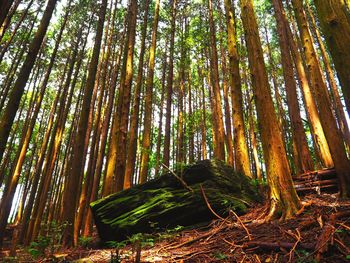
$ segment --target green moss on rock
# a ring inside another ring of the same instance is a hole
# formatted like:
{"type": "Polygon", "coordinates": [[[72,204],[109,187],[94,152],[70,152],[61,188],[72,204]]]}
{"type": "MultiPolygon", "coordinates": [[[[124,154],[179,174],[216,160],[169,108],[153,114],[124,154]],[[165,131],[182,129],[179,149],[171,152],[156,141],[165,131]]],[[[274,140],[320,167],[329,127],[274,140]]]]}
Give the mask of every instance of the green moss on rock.
{"type": "Polygon", "coordinates": [[[234,172],[232,168],[223,162],[215,160],[200,161],[193,165],[187,166],[183,169],[182,178],[195,192],[190,192],[183,188],[180,182],[170,173],[164,175],[148,182],[109,196],[92,203],[91,206],[99,234],[103,241],[122,240],[136,233],[149,233],[154,231],[155,224],[158,230],[172,228],[178,225],[188,226],[207,221],[213,219],[213,215],[209,210],[201,194],[200,185],[202,185],[209,202],[214,210],[221,216],[226,216],[230,209],[234,210],[236,213],[241,214],[245,212],[248,206],[259,199],[256,189],[248,178],[240,174],[234,172]]]}

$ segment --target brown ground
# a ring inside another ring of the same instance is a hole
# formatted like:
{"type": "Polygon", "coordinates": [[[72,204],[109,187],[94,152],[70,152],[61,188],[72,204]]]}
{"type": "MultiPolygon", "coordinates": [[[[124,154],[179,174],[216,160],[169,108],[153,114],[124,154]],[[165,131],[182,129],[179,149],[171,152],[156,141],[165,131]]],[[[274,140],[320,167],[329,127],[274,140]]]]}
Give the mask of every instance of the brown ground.
{"type": "MultiPolygon", "coordinates": [[[[350,201],[340,201],[335,194],[325,194],[321,196],[309,195],[302,198],[306,208],[295,218],[284,222],[263,223],[262,215],[266,214],[267,205],[258,205],[250,209],[246,215],[239,217],[233,214],[224,220],[220,219],[215,220],[207,227],[177,232],[166,233],[145,237],[143,241],[148,241],[148,245],[138,249],[137,242],[118,250],[105,248],[80,248],[55,254],[55,259],[44,258],[35,260],[22,249],[17,251],[17,257],[14,262],[70,262],[81,259],[75,262],[135,262],[137,251],[141,252],[141,262],[273,262],[350,262],[350,201]]],[[[6,255],[4,249],[1,254],[6,255]]]]}

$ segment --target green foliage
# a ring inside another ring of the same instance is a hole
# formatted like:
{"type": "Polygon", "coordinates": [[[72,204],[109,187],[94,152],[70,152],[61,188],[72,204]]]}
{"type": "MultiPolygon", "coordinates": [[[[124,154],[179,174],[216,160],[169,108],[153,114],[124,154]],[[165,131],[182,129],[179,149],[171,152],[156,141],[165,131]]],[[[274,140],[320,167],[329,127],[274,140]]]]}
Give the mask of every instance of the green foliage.
{"type": "Polygon", "coordinates": [[[51,242],[51,238],[49,237],[39,236],[37,241],[33,242],[31,242],[29,248],[27,249],[28,253],[32,255],[35,258],[37,258],[45,255],[45,250],[47,249],[51,242]]]}
{"type": "Polygon", "coordinates": [[[87,248],[91,243],[93,239],[92,237],[86,237],[82,236],[81,238],[80,236],[78,241],[80,246],[85,247],[83,248],[87,248]]]}
{"type": "Polygon", "coordinates": [[[214,252],[214,257],[219,260],[223,260],[227,258],[228,256],[225,254],[221,252],[216,252],[215,254],[214,252]]]}

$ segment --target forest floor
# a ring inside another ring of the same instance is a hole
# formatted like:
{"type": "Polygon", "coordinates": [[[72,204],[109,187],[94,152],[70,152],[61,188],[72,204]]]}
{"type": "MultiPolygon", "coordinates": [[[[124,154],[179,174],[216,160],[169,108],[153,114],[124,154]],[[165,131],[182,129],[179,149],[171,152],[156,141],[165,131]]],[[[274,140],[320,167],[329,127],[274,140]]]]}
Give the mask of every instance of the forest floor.
{"type": "MultiPolygon", "coordinates": [[[[304,208],[299,215],[292,219],[282,222],[263,222],[268,206],[261,204],[251,208],[248,213],[239,217],[233,213],[227,218],[214,220],[209,225],[189,230],[182,230],[176,229],[151,235],[144,235],[133,239],[129,244],[113,242],[108,243],[115,248],[98,247],[97,236],[91,243],[69,250],[61,251],[50,256],[33,259],[28,250],[22,249],[18,250],[16,259],[12,262],[111,262],[241,262],[333,262],[350,262],[350,201],[339,200],[336,194],[315,195],[311,194],[303,197],[304,208]]],[[[6,251],[2,251],[4,256],[6,251]]]]}

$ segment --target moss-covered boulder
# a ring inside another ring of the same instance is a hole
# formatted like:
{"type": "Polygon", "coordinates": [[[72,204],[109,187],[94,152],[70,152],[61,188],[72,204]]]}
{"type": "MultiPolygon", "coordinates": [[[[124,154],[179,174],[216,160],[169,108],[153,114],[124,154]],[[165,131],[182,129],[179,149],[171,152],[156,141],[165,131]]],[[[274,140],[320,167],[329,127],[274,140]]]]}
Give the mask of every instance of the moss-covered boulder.
{"type": "Polygon", "coordinates": [[[234,172],[232,168],[221,161],[205,160],[184,168],[182,174],[178,174],[194,192],[187,190],[180,181],[171,173],[165,174],[158,178],[148,182],[109,196],[92,203],[91,206],[99,235],[103,241],[118,240],[122,240],[136,233],[149,233],[155,231],[155,227],[159,230],[168,228],[172,228],[178,225],[184,226],[188,226],[208,221],[214,218],[213,213],[209,210],[201,192],[200,185],[202,185],[206,196],[211,206],[216,213],[222,216],[226,216],[230,208],[239,214],[244,213],[249,205],[258,200],[256,188],[252,185],[248,178],[243,175],[234,172]]]}

